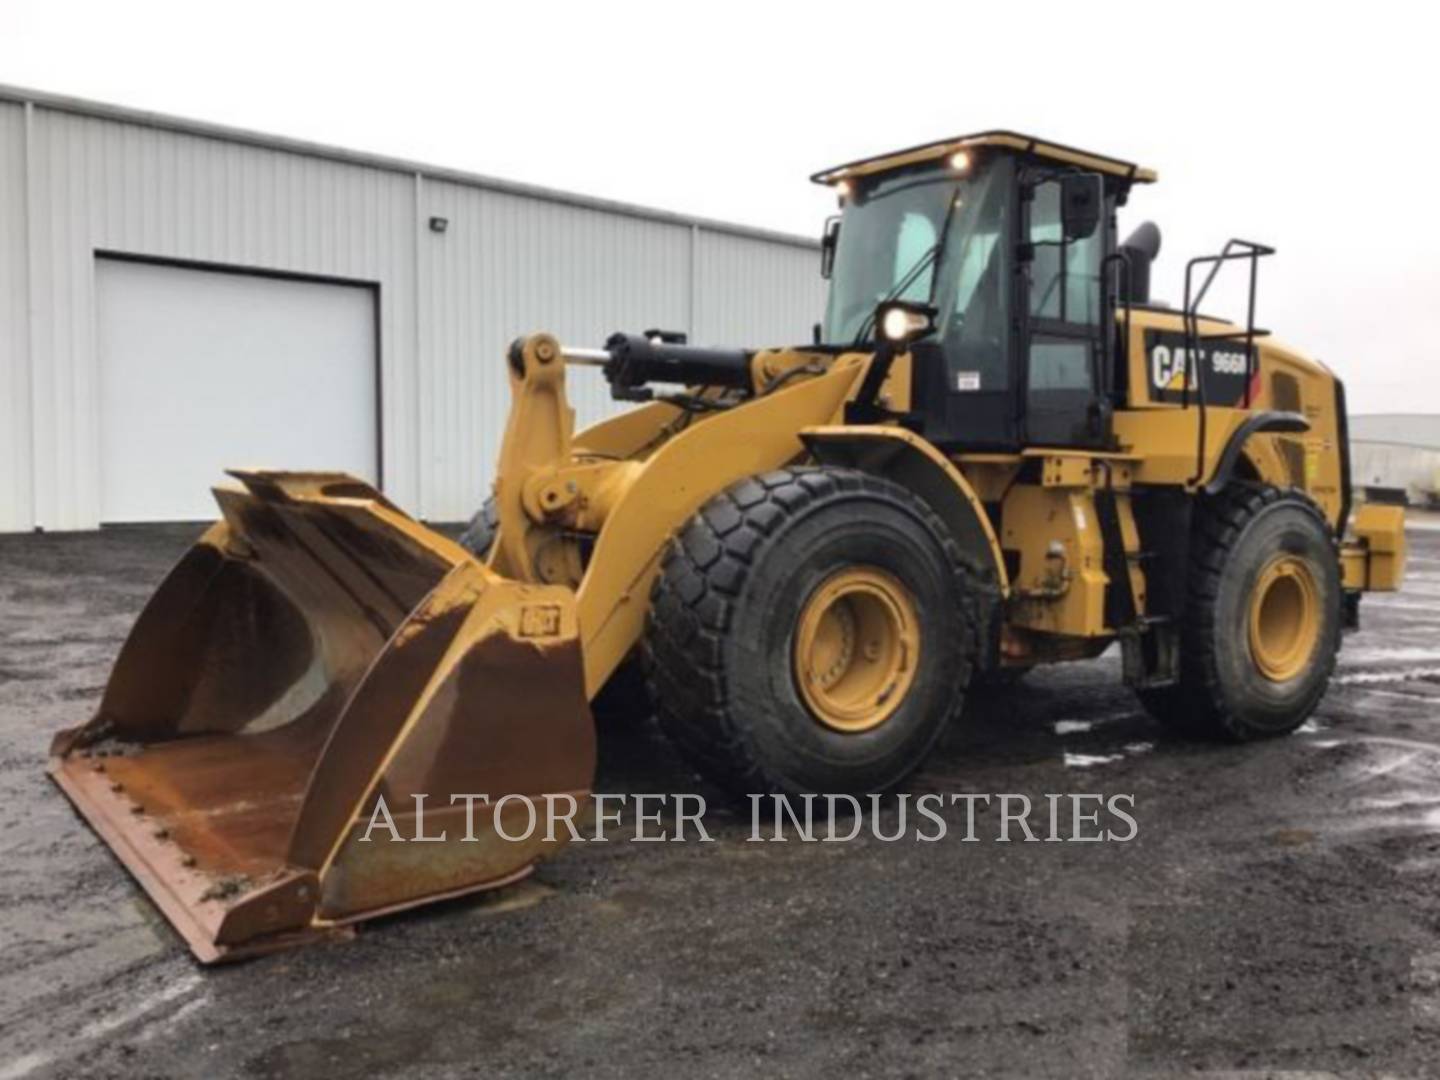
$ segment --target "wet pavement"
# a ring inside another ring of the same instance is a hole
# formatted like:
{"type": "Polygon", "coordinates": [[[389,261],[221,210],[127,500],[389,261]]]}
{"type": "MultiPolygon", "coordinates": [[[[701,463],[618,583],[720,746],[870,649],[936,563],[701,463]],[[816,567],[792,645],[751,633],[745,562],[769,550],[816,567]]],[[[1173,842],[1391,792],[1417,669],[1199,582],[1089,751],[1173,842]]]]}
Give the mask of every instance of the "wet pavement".
{"type": "MultiPolygon", "coordinates": [[[[611,843],[574,845],[525,884],[481,899],[455,901],[366,926],[355,941],[203,970],[41,771],[51,732],[87,718],[131,619],[196,530],[170,528],[0,539],[0,1078],[108,1076],[552,1076],[951,1075],[1440,1075],[1440,521],[1417,521],[1406,591],[1365,599],[1362,631],[1347,638],[1333,690],[1296,736],[1252,747],[1188,745],[1162,737],[1119,684],[1115,658],[1037,672],[1016,688],[977,695],[912,787],[913,792],[1025,794],[1036,806],[1035,833],[1047,835],[1046,793],[1133,795],[1134,840],[1102,843],[999,842],[999,807],[978,809],[975,842],[964,842],[964,808],[947,808],[945,840],[881,842],[866,831],[852,843],[751,843],[748,818],[712,807],[705,821],[715,843],[611,843]]],[[[627,718],[602,729],[601,792],[689,792],[696,787],[644,722],[627,718]]]]}

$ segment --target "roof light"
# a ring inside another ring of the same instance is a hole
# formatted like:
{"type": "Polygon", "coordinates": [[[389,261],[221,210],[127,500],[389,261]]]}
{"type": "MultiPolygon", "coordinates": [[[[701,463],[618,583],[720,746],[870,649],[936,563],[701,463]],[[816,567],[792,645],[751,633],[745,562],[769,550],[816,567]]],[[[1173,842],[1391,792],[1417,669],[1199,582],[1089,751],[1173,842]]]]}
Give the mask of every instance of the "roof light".
{"type": "Polygon", "coordinates": [[[950,155],[949,161],[949,165],[952,170],[958,173],[964,173],[969,171],[972,163],[971,155],[966,150],[959,150],[950,155]]]}

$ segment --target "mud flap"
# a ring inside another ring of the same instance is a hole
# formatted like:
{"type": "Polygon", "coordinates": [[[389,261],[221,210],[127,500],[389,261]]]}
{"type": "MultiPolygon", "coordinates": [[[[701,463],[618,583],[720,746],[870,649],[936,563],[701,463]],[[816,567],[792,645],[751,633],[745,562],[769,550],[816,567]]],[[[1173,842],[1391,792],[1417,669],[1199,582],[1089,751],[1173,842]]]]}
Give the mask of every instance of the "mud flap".
{"type": "Polygon", "coordinates": [[[234,958],[302,942],[380,913],[516,881],[569,834],[545,835],[545,796],[587,794],[594,773],[594,734],[585,694],[573,595],[568,589],[513,583],[481,565],[455,544],[412,521],[363,483],[339,474],[236,472],[245,488],[216,490],[224,516],[178,564],[143,611],[122,650],[95,718],[56,737],[48,771],[204,962],[234,958]]]}

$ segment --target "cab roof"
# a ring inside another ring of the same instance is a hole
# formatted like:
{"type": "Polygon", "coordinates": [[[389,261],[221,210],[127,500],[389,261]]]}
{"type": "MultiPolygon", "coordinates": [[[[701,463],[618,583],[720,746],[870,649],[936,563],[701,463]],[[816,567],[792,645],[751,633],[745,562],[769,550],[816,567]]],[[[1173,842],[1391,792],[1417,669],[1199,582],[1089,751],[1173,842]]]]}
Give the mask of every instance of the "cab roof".
{"type": "Polygon", "coordinates": [[[993,130],[979,133],[954,137],[836,166],[814,174],[811,178],[816,183],[832,185],[846,179],[886,172],[902,167],[945,157],[959,150],[980,147],[997,147],[1042,159],[1078,166],[1138,183],[1154,182],[1158,177],[1155,171],[1126,161],[1085,151],[1012,131],[993,130]]]}

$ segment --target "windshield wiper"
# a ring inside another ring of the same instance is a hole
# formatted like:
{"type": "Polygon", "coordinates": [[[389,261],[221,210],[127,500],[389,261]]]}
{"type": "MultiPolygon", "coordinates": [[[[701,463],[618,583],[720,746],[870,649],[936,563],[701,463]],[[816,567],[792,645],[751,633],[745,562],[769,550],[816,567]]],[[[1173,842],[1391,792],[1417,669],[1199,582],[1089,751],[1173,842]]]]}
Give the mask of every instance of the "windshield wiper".
{"type": "Polygon", "coordinates": [[[862,322],[852,343],[852,348],[861,345],[873,327],[876,310],[883,304],[895,299],[909,287],[913,282],[937,257],[943,246],[943,239],[938,241],[925,251],[906,273],[876,304],[862,322]]]}
{"type": "MultiPolygon", "coordinates": [[[[860,326],[851,347],[863,345],[868,333],[873,329],[876,311],[881,305],[897,298],[932,263],[938,267],[945,248],[953,215],[960,202],[958,184],[955,191],[951,196],[937,239],[916,261],[900,280],[877,302],[860,326]]],[[[927,300],[933,300],[938,275],[932,275],[930,294],[927,300]]]]}

